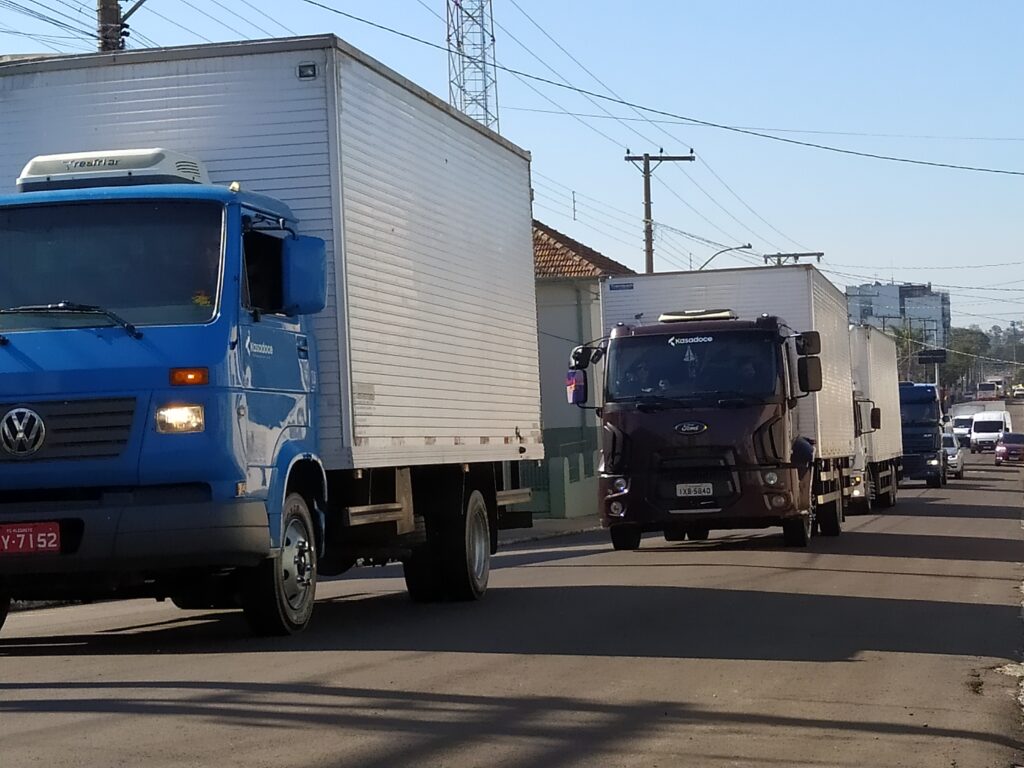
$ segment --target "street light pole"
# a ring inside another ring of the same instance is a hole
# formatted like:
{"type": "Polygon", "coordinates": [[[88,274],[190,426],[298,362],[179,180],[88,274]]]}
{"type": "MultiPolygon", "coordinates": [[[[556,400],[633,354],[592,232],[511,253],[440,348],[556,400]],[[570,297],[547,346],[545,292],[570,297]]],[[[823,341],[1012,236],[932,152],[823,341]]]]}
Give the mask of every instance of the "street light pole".
{"type": "Polygon", "coordinates": [[[726,252],[738,250],[751,249],[752,245],[749,243],[743,245],[730,247],[725,248],[716,252],[699,267],[698,271],[702,270],[717,256],[726,252]]]}

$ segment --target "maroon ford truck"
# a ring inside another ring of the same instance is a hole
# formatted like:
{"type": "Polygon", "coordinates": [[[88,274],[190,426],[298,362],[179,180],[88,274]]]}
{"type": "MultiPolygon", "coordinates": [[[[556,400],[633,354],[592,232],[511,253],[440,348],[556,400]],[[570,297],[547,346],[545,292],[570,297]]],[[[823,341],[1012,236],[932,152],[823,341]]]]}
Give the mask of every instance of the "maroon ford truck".
{"type": "Polygon", "coordinates": [[[816,332],[794,333],[777,317],[766,316],[743,322],[728,311],[665,313],[656,325],[615,327],[608,340],[573,350],[567,382],[568,401],[582,406],[587,400],[586,368],[604,358],[606,367],[604,398],[598,410],[601,420],[600,512],[615,549],[636,549],[644,532],[663,532],[667,540],[706,539],[711,529],[782,527],[787,546],[806,546],[816,519],[811,484],[814,435],[800,435],[797,413],[798,399],[821,389],[820,338],[816,332]]]}

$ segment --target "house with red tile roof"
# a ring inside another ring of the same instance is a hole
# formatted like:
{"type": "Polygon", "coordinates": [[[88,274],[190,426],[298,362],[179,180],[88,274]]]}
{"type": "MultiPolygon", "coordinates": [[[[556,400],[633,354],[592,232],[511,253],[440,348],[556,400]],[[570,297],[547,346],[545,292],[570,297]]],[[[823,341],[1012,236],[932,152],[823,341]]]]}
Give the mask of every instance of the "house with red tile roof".
{"type": "MultiPolygon", "coordinates": [[[[567,405],[565,395],[565,379],[570,351],[575,347],[601,336],[600,279],[605,276],[634,274],[634,270],[541,222],[533,220],[533,235],[539,339],[542,412],[546,460],[540,465],[529,468],[527,482],[535,490],[531,508],[536,515],[562,518],[594,515],[597,511],[598,422],[593,412],[567,405]]],[[[595,369],[591,374],[592,391],[600,391],[601,377],[595,369]]]]}

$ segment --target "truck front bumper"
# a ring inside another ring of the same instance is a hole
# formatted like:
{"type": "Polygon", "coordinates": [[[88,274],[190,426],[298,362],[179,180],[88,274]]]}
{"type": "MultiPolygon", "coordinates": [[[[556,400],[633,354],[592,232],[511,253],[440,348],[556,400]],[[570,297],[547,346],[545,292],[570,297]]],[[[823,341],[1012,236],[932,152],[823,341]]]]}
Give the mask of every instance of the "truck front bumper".
{"type": "Polygon", "coordinates": [[[713,486],[714,495],[704,500],[671,497],[678,485],[687,485],[688,478],[655,473],[628,477],[628,491],[615,494],[615,476],[602,477],[600,485],[602,522],[605,527],[623,524],[637,525],[646,531],[660,531],[681,527],[707,527],[715,529],[771,527],[780,524],[783,519],[800,515],[798,471],[792,467],[767,467],[755,469],[721,468],[720,473],[710,477],[708,484],[713,486]],[[765,483],[766,472],[778,477],[774,484],[765,483]]]}
{"type": "Polygon", "coordinates": [[[903,480],[926,480],[941,477],[943,459],[941,454],[928,453],[930,454],[904,454],[902,458],[903,474],[903,480]]]}
{"type": "Polygon", "coordinates": [[[255,565],[270,554],[270,540],[266,505],[261,501],[181,501],[160,504],[117,503],[115,498],[107,503],[85,506],[78,503],[0,504],[0,526],[34,523],[58,523],[60,531],[60,552],[20,553],[0,552],[0,580],[13,586],[23,581],[43,583],[53,575],[104,574],[116,579],[119,575],[142,574],[155,577],[162,573],[192,569],[255,565]]]}

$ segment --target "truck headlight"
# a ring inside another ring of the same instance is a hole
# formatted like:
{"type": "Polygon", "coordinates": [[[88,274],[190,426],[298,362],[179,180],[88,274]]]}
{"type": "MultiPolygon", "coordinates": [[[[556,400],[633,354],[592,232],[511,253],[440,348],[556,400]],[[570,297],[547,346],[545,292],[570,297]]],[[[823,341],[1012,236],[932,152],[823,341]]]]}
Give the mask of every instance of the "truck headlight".
{"type": "Polygon", "coordinates": [[[935,466],[936,466],[940,463],[938,459],[929,459],[928,461],[928,465],[935,466]]]}
{"type": "Polygon", "coordinates": [[[170,405],[159,408],[156,412],[155,420],[157,432],[165,434],[182,434],[203,432],[205,427],[204,407],[200,405],[170,405]]]}
{"type": "Polygon", "coordinates": [[[764,483],[769,486],[774,486],[778,484],[779,480],[779,476],[777,472],[773,471],[765,471],[762,476],[764,483]]]}

